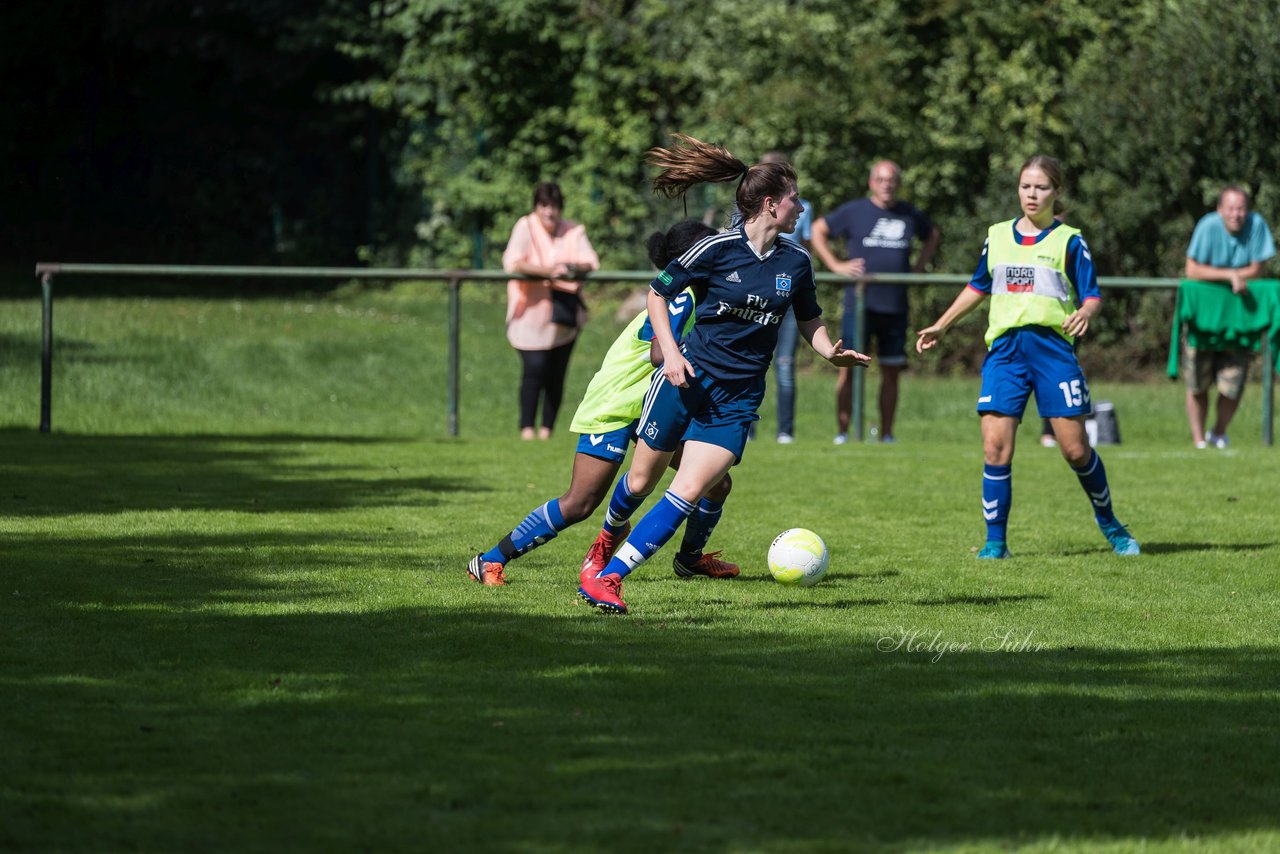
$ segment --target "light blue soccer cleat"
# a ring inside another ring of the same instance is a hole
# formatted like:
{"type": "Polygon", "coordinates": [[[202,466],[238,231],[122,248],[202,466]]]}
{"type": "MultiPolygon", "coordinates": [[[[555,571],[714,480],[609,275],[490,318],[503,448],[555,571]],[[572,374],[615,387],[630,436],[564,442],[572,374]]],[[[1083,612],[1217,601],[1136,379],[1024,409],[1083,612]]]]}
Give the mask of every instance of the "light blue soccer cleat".
{"type": "Polygon", "coordinates": [[[1108,524],[1099,524],[1100,529],[1110,544],[1115,554],[1121,556],[1135,556],[1141,553],[1139,544],[1132,536],[1125,526],[1117,520],[1113,520],[1108,524]]]}
{"type": "Polygon", "coordinates": [[[1005,542],[1001,541],[990,540],[986,542],[984,546],[978,553],[976,557],[979,559],[1005,559],[1013,557],[1005,542]]]}

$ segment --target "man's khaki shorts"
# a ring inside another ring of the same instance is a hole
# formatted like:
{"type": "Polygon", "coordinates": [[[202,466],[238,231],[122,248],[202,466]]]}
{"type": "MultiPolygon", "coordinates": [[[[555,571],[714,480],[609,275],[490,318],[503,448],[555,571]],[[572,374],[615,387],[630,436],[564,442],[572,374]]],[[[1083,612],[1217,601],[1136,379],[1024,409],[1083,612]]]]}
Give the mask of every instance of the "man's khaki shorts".
{"type": "Polygon", "coordinates": [[[1198,351],[1188,346],[1184,348],[1184,371],[1188,389],[1195,393],[1206,393],[1216,383],[1219,394],[1231,400],[1239,400],[1246,382],[1251,353],[1247,350],[1235,349],[1220,351],[1198,351]]]}

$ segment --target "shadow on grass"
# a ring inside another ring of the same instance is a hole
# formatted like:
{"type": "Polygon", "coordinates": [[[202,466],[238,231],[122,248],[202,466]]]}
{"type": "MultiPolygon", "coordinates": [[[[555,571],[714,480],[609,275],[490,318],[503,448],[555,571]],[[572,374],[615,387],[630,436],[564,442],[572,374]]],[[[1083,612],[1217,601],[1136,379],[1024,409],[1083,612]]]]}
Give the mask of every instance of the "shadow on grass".
{"type": "Polygon", "coordinates": [[[239,602],[310,603],[347,599],[351,594],[349,579],[339,580],[329,574],[370,564],[369,553],[377,553],[380,570],[415,574],[429,570],[417,532],[385,527],[360,533],[328,536],[310,531],[239,531],[84,537],[59,536],[55,558],[38,559],[45,538],[38,534],[8,534],[3,541],[9,555],[21,555],[21,573],[12,563],[8,594],[19,600],[58,589],[67,602],[122,609],[157,606],[180,609],[239,602]],[[298,582],[298,574],[311,573],[305,583],[298,582]]]}
{"type": "MultiPolygon", "coordinates": [[[[66,361],[68,365],[80,363],[116,364],[139,363],[150,361],[133,356],[106,355],[110,348],[104,348],[100,343],[68,336],[56,338],[55,345],[56,359],[66,361]]],[[[41,331],[38,325],[29,337],[7,333],[0,334],[0,356],[15,362],[26,361],[38,363],[41,356],[41,331]]]]}
{"type": "MultiPolygon", "coordinates": [[[[1199,542],[1153,542],[1141,541],[1141,554],[1150,556],[1154,555],[1218,551],[1227,552],[1257,552],[1276,548],[1280,542],[1221,543],[1199,542]]],[[[1068,557],[1103,555],[1108,554],[1108,547],[1104,545],[1077,547],[1058,550],[1044,551],[1038,555],[1021,550],[1015,557],[1053,556],[1068,557]]],[[[1127,561],[1133,558],[1123,558],[1127,561]]]]}
{"type": "MultiPolygon", "coordinates": [[[[1051,597],[1039,594],[1001,596],[989,595],[960,595],[916,600],[905,604],[920,606],[941,606],[962,605],[995,606],[1031,601],[1046,600],[1051,597]]],[[[845,599],[828,602],[809,602],[805,601],[761,603],[760,607],[766,610],[771,610],[779,608],[813,609],[850,609],[890,604],[890,599],[865,597],[854,599],[845,599]]]]}
{"type": "MultiPolygon", "coordinates": [[[[840,586],[857,582],[874,581],[880,581],[902,575],[899,570],[886,570],[860,573],[841,570],[834,570],[827,573],[822,579],[821,583],[825,586],[840,586]]],[[[738,584],[756,583],[767,584],[779,583],[770,575],[759,575],[741,576],[731,579],[731,583],[738,584]]]]}
{"type": "Polygon", "coordinates": [[[1040,594],[1023,594],[1021,595],[958,595],[927,599],[916,600],[913,604],[923,606],[974,605],[992,606],[1020,602],[1046,600],[1050,597],[1040,594]]]}
{"type": "Polygon", "coordinates": [[[338,476],[333,465],[317,463],[315,449],[330,445],[394,445],[405,440],[359,436],[292,435],[230,436],[210,435],[130,436],[43,435],[33,431],[0,431],[7,459],[3,466],[4,488],[0,493],[0,516],[29,517],[151,510],[230,510],[253,513],[336,510],[345,508],[405,504],[426,508],[438,503],[440,494],[459,491],[482,492],[485,488],[458,478],[401,475],[399,468],[368,463],[367,459],[336,469],[351,475],[338,476]]]}
{"type": "Polygon", "coordinates": [[[799,610],[818,609],[826,609],[843,610],[879,606],[889,604],[889,600],[880,598],[862,598],[858,599],[844,599],[827,602],[784,601],[759,603],[758,607],[765,611],[793,609],[799,610]]]}
{"type": "MultiPolygon", "coordinates": [[[[38,361],[40,354],[41,331],[37,322],[29,335],[16,334],[11,332],[0,332],[0,357],[4,357],[7,361],[12,362],[29,358],[33,361],[38,361]]],[[[38,312],[35,317],[39,317],[38,312]]]]}
{"type": "Polygon", "coordinates": [[[1261,551],[1276,548],[1280,543],[1274,542],[1232,543],[1180,542],[1143,542],[1141,547],[1144,554],[1172,554],[1188,552],[1213,551],[1236,552],[1246,552],[1261,551]]]}
{"type": "MultiPolygon", "coordinates": [[[[993,647],[976,637],[965,651],[887,649],[873,631],[805,634],[786,622],[716,609],[686,620],[602,619],[564,597],[531,614],[510,589],[475,589],[460,578],[424,589],[418,605],[372,610],[323,580],[330,565],[299,549],[299,569],[316,571],[311,582],[265,583],[231,540],[192,543],[207,559],[167,582],[121,564],[124,542],[43,555],[24,569],[23,593],[0,601],[8,636],[3,683],[13,701],[0,714],[11,737],[0,759],[0,847],[111,850],[338,848],[513,851],[616,848],[620,832],[634,850],[901,849],[920,846],[1204,839],[1223,834],[1276,831],[1280,742],[1274,738],[1280,654],[1274,647],[1161,649],[993,647]],[[291,597],[319,599],[303,612],[291,597]]],[[[280,536],[266,547],[299,546],[280,536]]]]}

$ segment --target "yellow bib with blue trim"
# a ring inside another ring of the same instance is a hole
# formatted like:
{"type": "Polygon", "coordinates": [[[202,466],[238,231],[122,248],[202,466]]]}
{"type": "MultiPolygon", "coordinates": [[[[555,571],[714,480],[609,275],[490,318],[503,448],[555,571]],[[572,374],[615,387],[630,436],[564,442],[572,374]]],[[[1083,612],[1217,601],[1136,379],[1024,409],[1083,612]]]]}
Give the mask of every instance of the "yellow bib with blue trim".
{"type": "MultiPolygon", "coordinates": [[[[646,309],[638,314],[611,345],[600,368],[590,381],[586,392],[571,421],[570,431],[581,434],[600,434],[623,428],[639,417],[643,407],[644,397],[655,369],[650,358],[652,336],[646,338],[642,334],[649,319],[648,313],[646,309]]],[[[692,329],[695,321],[696,299],[691,288],[681,292],[689,298],[681,303],[672,302],[667,305],[667,311],[678,326],[677,341],[682,341],[692,329]]]]}
{"type": "Polygon", "coordinates": [[[1015,238],[1014,219],[990,226],[988,237],[987,261],[992,283],[988,328],[985,339],[988,348],[1005,331],[1024,326],[1046,326],[1070,342],[1074,338],[1063,331],[1062,324],[1075,309],[1071,283],[1066,273],[1067,250],[1070,239],[1080,234],[1079,230],[1061,223],[1041,240],[1033,245],[1020,245],[1015,238]]]}

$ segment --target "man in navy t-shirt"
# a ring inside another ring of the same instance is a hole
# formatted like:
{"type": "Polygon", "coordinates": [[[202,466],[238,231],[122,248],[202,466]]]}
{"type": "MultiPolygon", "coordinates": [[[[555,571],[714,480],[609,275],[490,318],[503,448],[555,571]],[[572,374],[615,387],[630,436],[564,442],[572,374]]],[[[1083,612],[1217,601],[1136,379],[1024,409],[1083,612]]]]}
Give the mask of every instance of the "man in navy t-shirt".
{"type": "MultiPolygon", "coordinates": [[[[902,179],[898,164],[883,159],[872,166],[869,179],[870,196],[851,201],[815,221],[812,230],[812,249],[830,270],[856,280],[868,274],[919,272],[933,259],[941,237],[940,231],[921,210],[896,198],[902,179]],[[832,236],[845,239],[847,260],[841,260],[833,252],[829,242],[832,236]],[[913,263],[911,259],[912,244],[918,239],[922,246],[913,263]]],[[[906,363],[906,343],[908,310],[907,291],[903,285],[871,282],[866,286],[866,352],[870,352],[870,341],[874,337],[881,376],[879,397],[880,435],[883,442],[894,442],[894,419],[897,405],[899,376],[906,363]]],[[[841,368],[837,384],[837,445],[847,441],[852,405],[852,370],[841,368]]],[[[853,327],[856,293],[853,285],[845,287],[842,333],[846,346],[853,346],[853,327]]]]}

